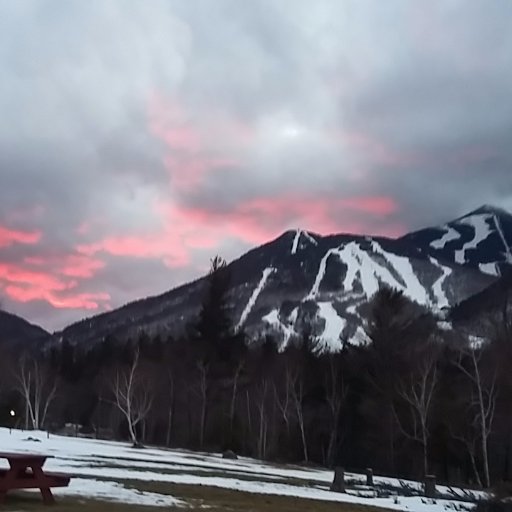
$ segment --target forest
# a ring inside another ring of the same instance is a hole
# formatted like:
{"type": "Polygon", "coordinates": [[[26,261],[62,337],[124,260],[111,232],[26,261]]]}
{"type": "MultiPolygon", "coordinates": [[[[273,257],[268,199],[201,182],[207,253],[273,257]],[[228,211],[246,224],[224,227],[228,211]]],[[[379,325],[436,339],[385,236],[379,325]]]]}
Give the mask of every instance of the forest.
{"type": "Polygon", "coordinates": [[[381,288],[369,302],[365,329],[369,342],[359,346],[345,344],[339,353],[317,353],[312,335],[307,331],[280,351],[271,335],[250,341],[243,332],[235,330],[226,307],[230,275],[224,261],[214,258],[198,316],[180,337],[139,335],[137,339],[117,340],[113,334],[88,347],[72,345],[68,340],[36,352],[2,353],[0,360],[0,423],[6,426],[57,432],[76,424],[75,434],[130,441],[136,447],[155,445],[206,451],[226,451],[262,459],[361,470],[371,466],[376,474],[413,478],[434,474],[440,482],[486,488],[512,478],[512,336],[512,320],[504,307],[502,318],[494,324],[486,340],[477,343],[462,332],[441,329],[437,316],[391,288],[381,288]]]}

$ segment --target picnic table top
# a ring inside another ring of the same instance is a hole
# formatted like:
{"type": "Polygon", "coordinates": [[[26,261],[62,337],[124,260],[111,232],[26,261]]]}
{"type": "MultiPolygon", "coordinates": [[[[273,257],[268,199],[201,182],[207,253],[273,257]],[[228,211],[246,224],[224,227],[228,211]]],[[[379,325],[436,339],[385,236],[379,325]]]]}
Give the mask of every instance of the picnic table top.
{"type": "Polygon", "coordinates": [[[53,458],[53,456],[39,453],[19,452],[0,452],[0,458],[8,459],[13,460],[44,459],[45,460],[49,458],[53,458]]]}

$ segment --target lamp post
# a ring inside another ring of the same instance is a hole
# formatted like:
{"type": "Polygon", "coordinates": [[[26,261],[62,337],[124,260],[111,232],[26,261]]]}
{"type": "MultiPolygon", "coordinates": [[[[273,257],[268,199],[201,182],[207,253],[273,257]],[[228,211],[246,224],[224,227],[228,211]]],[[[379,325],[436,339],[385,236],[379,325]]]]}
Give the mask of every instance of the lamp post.
{"type": "Polygon", "coordinates": [[[10,435],[12,432],[12,427],[15,421],[16,414],[14,410],[12,408],[9,413],[11,418],[9,432],[10,430],[10,435]]]}

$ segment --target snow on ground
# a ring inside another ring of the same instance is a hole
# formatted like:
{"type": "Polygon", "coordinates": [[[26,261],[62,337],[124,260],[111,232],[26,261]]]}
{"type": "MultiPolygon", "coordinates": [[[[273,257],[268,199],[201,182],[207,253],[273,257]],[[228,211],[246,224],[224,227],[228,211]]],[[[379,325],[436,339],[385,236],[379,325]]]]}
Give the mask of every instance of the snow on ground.
{"type": "Polygon", "coordinates": [[[430,246],[435,249],[444,249],[444,248],[448,242],[458,239],[460,236],[459,232],[453,228],[449,226],[445,226],[441,229],[445,229],[445,232],[441,238],[430,243],[430,246]]]}
{"type": "Polygon", "coordinates": [[[328,250],[321,260],[319,265],[319,269],[316,276],[314,283],[309,293],[304,300],[310,300],[315,298],[318,293],[320,285],[324,277],[327,265],[327,261],[331,255],[339,252],[342,246],[338,248],[332,248],[328,250]]]}
{"type": "Polygon", "coordinates": [[[325,325],[323,333],[317,337],[321,351],[326,350],[330,352],[339,352],[342,348],[342,343],[340,337],[346,324],[346,320],[340,317],[330,302],[319,302],[318,305],[319,309],[318,314],[324,321],[325,325]]]}
{"type": "Polygon", "coordinates": [[[54,491],[54,494],[75,496],[80,497],[97,499],[103,501],[116,502],[125,504],[155,506],[161,507],[180,506],[186,506],[185,502],[172,497],[172,496],[142,491],[135,489],[125,487],[122,483],[107,481],[97,480],[93,478],[72,478],[70,485],[67,489],[54,491]]]}
{"type": "Polygon", "coordinates": [[[357,279],[359,279],[364,295],[368,298],[372,297],[380,288],[381,283],[385,283],[391,287],[403,291],[405,295],[421,304],[429,304],[429,296],[427,291],[420,282],[410,262],[407,258],[386,251],[375,241],[371,241],[372,251],[363,250],[358,243],[353,241],[328,250],[320,261],[319,268],[313,286],[304,300],[312,300],[318,295],[320,286],[325,275],[328,259],[332,256],[336,256],[346,265],[347,269],[343,280],[342,287],[345,292],[353,291],[357,279]],[[377,255],[377,260],[373,257],[377,255]],[[395,275],[389,269],[392,269],[395,275]]]}
{"type": "Polygon", "coordinates": [[[238,329],[242,327],[257,301],[258,297],[265,286],[267,281],[269,277],[276,269],[272,267],[268,267],[263,270],[262,276],[257,286],[254,290],[248,302],[241,315],[240,319],[238,323],[237,328],[238,329]]]}
{"type": "Polygon", "coordinates": [[[378,243],[374,241],[371,246],[375,252],[382,255],[401,277],[405,284],[404,293],[414,300],[421,304],[425,304],[429,302],[428,294],[424,287],[421,284],[413,268],[409,258],[401,256],[385,251],[378,243]]]}
{"type": "Polygon", "coordinates": [[[291,251],[291,255],[296,254],[298,247],[299,242],[301,234],[301,230],[297,229],[296,232],[292,246],[291,251]]]}
{"type": "Polygon", "coordinates": [[[455,252],[455,261],[460,264],[466,263],[466,253],[468,250],[477,248],[480,243],[488,238],[493,232],[488,222],[493,216],[486,214],[484,215],[473,215],[459,221],[460,224],[465,224],[473,227],[475,233],[473,239],[463,245],[462,249],[455,252]]]}
{"type": "MultiPolygon", "coordinates": [[[[494,276],[499,276],[500,272],[497,263],[493,262],[489,262],[491,263],[480,263],[479,266],[480,271],[487,274],[494,276]]],[[[512,264],[512,259],[511,262],[512,264]]]]}
{"type": "Polygon", "coordinates": [[[279,309],[274,309],[269,313],[261,319],[277,330],[283,333],[284,337],[282,347],[285,347],[290,339],[291,338],[296,335],[294,327],[296,320],[297,320],[298,310],[296,307],[292,312],[288,318],[288,323],[283,323],[280,318],[279,309]]]}
{"type": "MultiPolygon", "coordinates": [[[[220,455],[190,452],[182,450],[148,449],[136,450],[122,443],[57,436],[52,435],[48,438],[45,432],[24,432],[17,430],[0,429],[0,452],[30,452],[43,453],[52,456],[45,465],[45,469],[68,473],[74,475],[68,488],[55,488],[55,495],[78,496],[101,500],[152,506],[188,506],[185,500],[167,495],[140,491],[124,485],[122,481],[139,482],[158,482],[162,483],[214,487],[241,491],[249,493],[286,496],[324,501],[355,503],[411,512],[439,512],[453,510],[471,510],[471,505],[456,500],[428,500],[419,496],[405,497],[370,497],[373,491],[369,490],[363,496],[352,490],[346,493],[329,492],[329,486],[333,477],[332,471],[290,466],[276,466],[252,459],[224,460],[220,455]]],[[[400,487],[401,483],[415,489],[421,488],[419,483],[375,476],[375,482],[400,487]]],[[[363,483],[363,476],[348,473],[346,478],[363,483]]],[[[3,460],[3,468],[7,465],[3,460]]]]}
{"type": "Polygon", "coordinates": [[[318,243],[308,232],[297,229],[296,232],[292,245],[291,252],[292,255],[296,254],[299,248],[303,246],[305,244],[300,244],[300,247],[299,244],[300,240],[302,236],[306,239],[312,244],[314,245],[318,245],[318,243]]]}

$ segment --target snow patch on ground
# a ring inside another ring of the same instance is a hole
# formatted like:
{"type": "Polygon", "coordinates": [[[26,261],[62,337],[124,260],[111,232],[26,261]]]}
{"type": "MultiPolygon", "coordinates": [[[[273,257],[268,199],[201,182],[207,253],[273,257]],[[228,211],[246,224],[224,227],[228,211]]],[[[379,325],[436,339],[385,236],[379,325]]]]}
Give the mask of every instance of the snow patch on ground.
{"type": "Polygon", "coordinates": [[[362,326],[358,326],[355,332],[348,340],[349,343],[353,345],[360,345],[358,346],[366,345],[371,342],[371,341],[366,332],[362,326]]]}
{"type": "Polygon", "coordinates": [[[237,330],[242,327],[257,301],[258,297],[265,286],[267,281],[269,277],[276,269],[272,267],[269,267],[263,270],[262,276],[257,286],[254,290],[247,304],[242,313],[239,321],[236,328],[237,330]]]}
{"type": "Polygon", "coordinates": [[[275,329],[283,334],[284,337],[282,345],[283,349],[286,346],[291,338],[296,335],[294,327],[297,317],[299,309],[295,308],[290,315],[287,323],[283,323],[280,318],[280,314],[278,309],[274,309],[269,313],[262,318],[263,321],[270,325],[275,329]]]}
{"type": "Polygon", "coordinates": [[[126,487],[120,483],[112,481],[103,481],[92,478],[72,478],[69,487],[56,490],[57,495],[68,496],[73,496],[98,499],[102,501],[136,505],[167,507],[185,506],[184,502],[171,496],[148,492],[126,487]]]}
{"type": "Polygon", "coordinates": [[[437,324],[438,328],[444,331],[451,331],[453,328],[453,326],[451,322],[447,321],[438,321],[437,324]]]}
{"type": "Polygon", "coordinates": [[[441,238],[430,243],[430,246],[435,249],[444,249],[447,243],[451,241],[456,240],[460,237],[460,233],[453,228],[449,226],[444,226],[441,228],[445,230],[445,232],[441,238]]]}
{"type": "Polygon", "coordinates": [[[500,274],[497,264],[493,262],[489,263],[480,263],[479,266],[480,271],[486,274],[494,276],[499,276],[500,274]]]}

